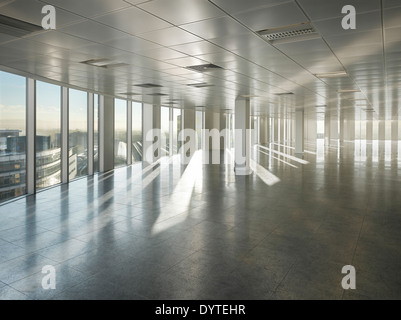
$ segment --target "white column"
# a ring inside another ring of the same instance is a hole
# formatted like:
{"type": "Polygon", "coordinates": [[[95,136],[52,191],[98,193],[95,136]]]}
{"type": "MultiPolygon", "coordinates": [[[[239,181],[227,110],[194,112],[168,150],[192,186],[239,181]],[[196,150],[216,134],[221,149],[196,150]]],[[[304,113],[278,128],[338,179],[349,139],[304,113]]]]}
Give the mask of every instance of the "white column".
{"type": "Polygon", "coordinates": [[[249,99],[237,99],[235,102],[235,171],[236,175],[248,175],[252,173],[250,166],[250,138],[251,134],[250,129],[250,103],[249,99]]]}
{"type": "Polygon", "coordinates": [[[132,101],[129,100],[127,103],[127,165],[131,165],[132,163],[132,101]]]}
{"type": "MultiPolygon", "coordinates": [[[[156,105],[158,106],[153,106],[152,120],[153,124],[153,129],[161,129],[161,110],[160,106],[156,105]]],[[[153,161],[155,161],[159,159],[161,155],[161,136],[160,134],[156,141],[154,141],[154,142],[156,146],[156,150],[154,156],[153,161]]]]}
{"type": "Polygon", "coordinates": [[[303,154],[304,152],[304,110],[296,110],[295,117],[295,154],[303,154]]]}
{"type": "Polygon", "coordinates": [[[36,190],[36,180],[35,182],[36,174],[36,81],[27,77],[26,82],[26,103],[27,107],[26,112],[26,194],[35,194],[36,190]]]}
{"type": "Polygon", "coordinates": [[[99,172],[105,172],[114,169],[114,98],[105,96],[99,95],[99,172]]]}
{"type": "Polygon", "coordinates": [[[65,184],[69,182],[69,91],[67,87],[61,87],[61,183],[65,184]]]}
{"type": "Polygon", "coordinates": [[[151,153],[150,151],[152,147],[153,141],[154,140],[149,138],[149,133],[153,128],[153,106],[150,104],[145,104],[144,102],[143,107],[143,113],[142,111],[143,117],[142,122],[143,134],[143,163],[145,164],[149,164],[153,163],[153,150],[151,153]]]}
{"type": "Polygon", "coordinates": [[[93,175],[94,173],[94,94],[92,93],[88,93],[88,117],[87,115],[88,121],[88,136],[87,134],[88,140],[87,154],[88,168],[88,175],[93,175]]]}

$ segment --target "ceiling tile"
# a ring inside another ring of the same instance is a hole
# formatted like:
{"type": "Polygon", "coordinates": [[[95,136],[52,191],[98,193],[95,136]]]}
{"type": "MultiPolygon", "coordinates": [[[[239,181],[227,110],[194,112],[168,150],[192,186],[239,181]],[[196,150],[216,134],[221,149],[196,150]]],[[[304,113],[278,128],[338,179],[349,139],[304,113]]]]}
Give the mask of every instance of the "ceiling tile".
{"type": "Polygon", "coordinates": [[[284,2],[293,2],[293,0],[253,0],[242,1],[224,0],[211,0],[214,4],[229,13],[237,13],[243,11],[253,10],[257,8],[269,5],[281,4],[284,2]]]}
{"type": "Polygon", "coordinates": [[[212,53],[224,52],[224,49],[222,49],[215,45],[207,41],[197,41],[199,42],[194,42],[186,44],[181,45],[173,46],[170,48],[181,52],[182,52],[189,55],[196,55],[212,53]]]}
{"type": "Polygon", "coordinates": [[[190,33],[180,29],[176,27],[168,28],[147,33],[141,35],[141,38],[158,43],[164,46],[171,46],[183,44],[193,42],[200,41],[200,38],[190,33]]]}
{"type": "Polygon", "coordinates": [[[389,28],[400,27],[401,25],[401,18],[400,20],[401,12],[401,7],[396,7],[398,8],[385,9],[383,13],[384,24],[384,28],[389,28]]]}
{"type": "Polygon", "coordinates": [[[340,0],[332,1],[312,0],[298,0],[298,2],[303,9],[312,21],[319,20],[345,16],[342,13],[342,8],[347,5],[352,5],[355,7],[357,14],[369,11],[380,10],[381,8],[380,1],[374,0],[340,0]]]}
{"type": "Polygon", "coordinates": [[[229,17],[221,17],[223,18],[209,19],[211,20],[196,22],[181,26],[184,29],[196,35],[205,39],[211,39],[216,38],[233,35],[238,35],[244,33],[249,33],[249,30],[244,27],[233,19],[229,17]]]}
{"type": "Polygon", "coordinates": [[[115,48],[131,52],[138,52],[146,50],[152,50],[156,49],[161,48],[161,46],[157,44],[148,41],[132,36],[127,36],[127,37],[115,39],[110,41],[104,42],[104,44],[115,48]]]}
{"type": "Polygon", "coordinates": [[[30,37],[30,40],[36,41],[48,44],[59,47],[64,48],[72,49],[80,46],[84,46],[90,44],[90,42],[77,37],[62,33],[55,30],[53,31],[48,31],[32,37],[30,37]]]}
{"type": "Polygon", "coordinates": [[[170,27],[170,24],[142,10],[135,7],[130,7],[130,8],[111,13],[94,19],[104,24],[131,34],[136,35],[151,31],[170,27]]]}
{"type": "Polygon", "coordinates": [[[256,31],[290,25],[309,21],[308,19],[294,2],[290,2],[284,4],[275,6],[259,8],[253,11],[247,11],[243,13],[235,14],[234,16],[252,30],[256,31]]]}
{"type": "Polygon", "coordinates": [[[70,26],[60,29],[61,32],[69,34],[92,41],[101,43],[113,40],[113,39],[122,38],[127,36],[127,34],[104,25],[94,21],[87,20],[83,22],[70,26]]]}
{"type": "MultiPolygon", "coordinates": [[[[0,14],[9,16],[15,18],[37,25],[41,26],[42,19],[45,15],[41,12],[43,7],[45,3],[34,0],[16,0],[0,7],[0,14]]],[[[56,11],[56,29],[68,25],[84,20],[84,18],[80,16],[73,14],[61,9],[56,11]]]]}
{"type": "MultiPolygon", "coordinates": [[[[324,20],[320,21],[315,21],[313,24],[318,32],[321,36],[326,37],[336,35],[347,36],[351,34],[357,34],[356,37],[360,36],[360,33],[371,30],[381,30],[382,25],[381,18],[381,11],[375,11],[370,13],[360,14],[356,14],[357,28],[354,30],[350,29],[344,30],[341,25],[341,19],[337,18],[324,20]]],[[[368,37],[366,40],[370,40],[368,37]]]]}
{"type": "Polygon", "coordinates": [[[93,17],[97,15],[103,14],[130,6],[131,5],[121,0],[112,0],[114,1],[106,0],[66,0],[40,0],[46,3],[53,5],[56,7],[64,9],[86,17],[93,17]]]}
{"type": "Polygon", "coordinates": [[[222,11],[218,9],[212,4],[206,1],[200,0],[154,0],[137,6],[155,15],[176,25],[184,24],[201,20],[218,17],[224,15],[222,11]]]}

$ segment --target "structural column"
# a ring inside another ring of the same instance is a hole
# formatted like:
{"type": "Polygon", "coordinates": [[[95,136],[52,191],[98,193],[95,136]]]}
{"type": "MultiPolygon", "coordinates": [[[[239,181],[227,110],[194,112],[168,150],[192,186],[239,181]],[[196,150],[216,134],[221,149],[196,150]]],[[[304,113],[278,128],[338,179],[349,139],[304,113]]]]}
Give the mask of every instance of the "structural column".
{"type": "Polygon", "coordinates": [[[67,87],[61,87],[61,146],[61,181],[64,185],[69,182],[69,91],[67,87]]]}
{"type": "Polygon", "coordinates": [[[132,101],[129,100],[127,104],[127,165],[131,165],[132,163],[132,101]]]}
{"type": "Polygon", "coordinates": [[[236,175],[248,175],[252,173],[250,166],[250,127],[250,103],[249,99],[237,99],[235,102],[235,171],[236,175]]]}
{"type": "Polygon", "coordinates": [[[105,172],[114,169],[114,98],[105,96],[99,95],[99,157],[99,172],[105,172]]]}
{"type": "Polygon", "coordinates": [[[149,164],[153,163],[154,159],[153,150],[153,130],[152,132],[153,126],[153,105],[144,103],[143,106],[143,120],[142,118],[143,124],[143,161],[145,164],[149,164]]]}
{"type": "Polygon", "coordinates": [[[26,194],[34,194],[36,191],[36,185],[35,181],[36,175],[36,115],[36,83],[34,79],[27,78],[26,83],[26,98],[27,102],[26,121],[26,194]]]}
{"type": "Polygon", "coordinates": [[[157,130],[155,133],[158,131],[157,138],[154,138],[155,151],[153,155],[153,161],[154,161],[158,160],[161,156],[161,145],[162,147],[161,138],[161,131],[160,133],[161,127],[161,110],[160,106],[154,104],[152,112],[152,117],[153,129],[157,130]]]}
{"type": "Polygon", "coordinates": [[[296,110],[295,117],[295,154],[303,154],[304,152],[304,110],[296,110]]]}
{"type": "Polygon", "coordinates": [[[88,145],[87,150],[88,160],[88,175],[93,175],[94,173],[94,94],[92,93],[88,93],[88,112],[87,116],[88,122],[88,145]]]}

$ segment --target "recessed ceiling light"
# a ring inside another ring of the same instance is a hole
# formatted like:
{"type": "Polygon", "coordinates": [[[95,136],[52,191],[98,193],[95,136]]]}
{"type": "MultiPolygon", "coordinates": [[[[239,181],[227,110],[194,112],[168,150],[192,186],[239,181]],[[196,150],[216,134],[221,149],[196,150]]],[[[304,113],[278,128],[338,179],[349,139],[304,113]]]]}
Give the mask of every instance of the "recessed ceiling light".
{"type": "Polygon", "coordinates": [[[319,73],[314,75],[318,77],[319,78],[328,78],[341,77],[348,76],[348,74],[344,71],[338,71],[337,72],[333,72],[319,73]]]}
{"type": "Polygon", "coordinates": [[[290,95],[294,95],[294,93],[290,92],[285,92],[281,93],[274,93],[274,95],[281,96],[290,95]]]}
{"type": "Polygon", "coordinates": [[[336,91],[339,93],[351,93],[360,92],[360,90],[358,89],[343,89],[336,91]]]}

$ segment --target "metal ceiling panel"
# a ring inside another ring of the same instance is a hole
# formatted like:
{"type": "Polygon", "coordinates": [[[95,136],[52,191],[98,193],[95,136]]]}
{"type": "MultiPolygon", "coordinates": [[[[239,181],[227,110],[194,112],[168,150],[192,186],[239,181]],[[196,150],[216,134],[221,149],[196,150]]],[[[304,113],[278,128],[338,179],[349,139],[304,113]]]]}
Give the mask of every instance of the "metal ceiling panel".
{"type": "Polygon", "coordinates": [[[213,5],[207,1],[193,0],[154,0],[137,6],[161,18],[170,22],[175,25],[179,25],[193,22],[222,16],[224,13],[213,5]]]}
{"type": "MultiPolygon", "coordinates": [[[[310,19],[312,21],[334,18],[335,17],[343,17],[342,8],[347,5],[351,5],[355,7],[358,14],[371,11],[376,11],[381,9],[380,1],[376,0],[331,0],[327,1],[317,0],[297,0],[297,1],[310,19]]],[[[341,23],[341,20],[338,21],[341,23]]]]}
{"type": "Polygon", "coordinates": [[[104,15],[94,19],[97,21],[104,24],[117,29],[128,33],[132,35],[136,35],[152,31],[166,28],[171,27],[171,24],[156,17],[142,10],[135,7],[130,7],[119,11],[104,15]]]}
{"type": "Polygon", "coordinates": [[[59,29],[59,31],[75,36],[96,42],[101,43],[113,40],[118,38],[122,38],[127,36],[127,34],[94,21],[86,20],[86,21],[75,24],[74,25],[59,29]]]}
{"type": "Polygon", "coordinates": [[[90,18],[99,15],[104,14],[120,9],[125,8],[131,5],[122,0],[83,0],[85,1],[79,0],[41,0],[42,2],[50,4],[55,6],[55,7],[64,9],[79,15],[85,16],[90,18]]]}
{"type": "Polygon", "coordinates": [[[256,9],[252,11],[248,11],[234,15],[237,19],[243,23],[252,30],[256,31],[284,26],[300,23],[308,21],[308,20],[300,9],[294,2],[289,2],[284,4],[268,7],[264,7],[256,9]]]}
{"type": "Polygon", "coordinates": [[[184,29],[205,39],[211,39],[228,36],[236,36],[245,33],[249,34],[249,30],[236,21],[229,17],[223,17],[219,18],[187,24],[180,27],[184,29]]]}
{"type": "Polygon", "coordinates": [[[171,27],[165,29],[154,31],[147,33],[141,35],[141,38],[157,43],[164,46],[173,46],[183,44],[200,41],[200,38],[190,33],[180,29],[176,27],[171,27]]]}
{"type": "MultiPolygon", "coordinates": [[[[5,5],[0,6],[0,14],[4,15],[18,19],[40,26],[44,15],[41,11],[45,3],[34,0],[15,0],[5,5]]],[[[61,28],[61,27],[82,21],[86,19],[81,16],[71,13],[61,9],[56,10],[56,24],[57,28],[61,28]]]]}

